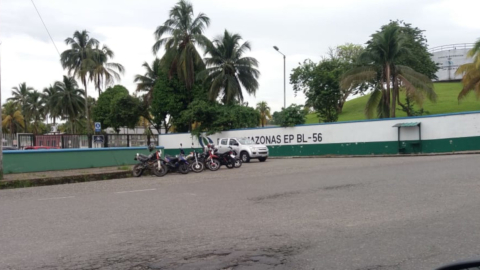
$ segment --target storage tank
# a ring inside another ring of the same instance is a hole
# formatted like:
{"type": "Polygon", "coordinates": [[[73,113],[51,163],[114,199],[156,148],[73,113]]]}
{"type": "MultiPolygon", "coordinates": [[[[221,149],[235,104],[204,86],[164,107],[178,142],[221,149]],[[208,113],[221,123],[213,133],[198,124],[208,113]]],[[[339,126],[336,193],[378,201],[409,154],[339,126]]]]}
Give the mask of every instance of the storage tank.
{"type": "Polygon", "coordinates": [[[459,66],[464,64],[473,62],[472,58],[467,57],[468,51],[473,47],[474,43],[462,43],[458,44],[445,45],[436,47],[429,49],[433,61],[438,64],[439,68],[436,74],[438,78],[438,81],[448,81],[461,80],[463,76],[459,75],[454,75],[459,66]]]}

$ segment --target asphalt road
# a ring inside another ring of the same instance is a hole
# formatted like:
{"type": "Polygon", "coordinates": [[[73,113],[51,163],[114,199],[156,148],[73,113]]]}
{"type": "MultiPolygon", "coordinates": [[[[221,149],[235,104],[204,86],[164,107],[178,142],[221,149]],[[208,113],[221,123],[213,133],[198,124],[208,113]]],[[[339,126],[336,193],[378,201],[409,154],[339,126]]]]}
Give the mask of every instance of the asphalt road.
{"type": "Polygon", "coordinates": [[[168,175],[162,178],[147,177],[0,191],[0,269],[225,269],[352,269],[356,270],[415,269],[430,269],[457,260],[480,257],[480,155],[385,158],[286,159],[244,164],[241,168],[229,170],[223,167],[220,171],[183,175],[168,175]]]}

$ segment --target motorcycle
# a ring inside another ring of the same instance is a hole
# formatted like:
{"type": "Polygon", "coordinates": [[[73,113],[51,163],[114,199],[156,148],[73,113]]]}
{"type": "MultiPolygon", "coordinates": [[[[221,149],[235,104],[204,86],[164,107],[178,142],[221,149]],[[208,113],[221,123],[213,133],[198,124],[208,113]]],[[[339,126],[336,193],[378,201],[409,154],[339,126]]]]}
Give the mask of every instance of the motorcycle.
{"type": "Polygon", "coordinates": [[[190,170],[194,171],[194,172],[198,173],[203,171],[205,167],[204,162],[204,158],[200,153],[195,150],[194,148],[194,144],[192,142],[192,149],[194,149],[188,156],[186,158],[190,165],[190,170]]]}
{"type": "Polygon", "coordinates": [[[236,160],[235,156],[231,147],[229,147],[230,149],[231,150],[219,155],[219,160],[221,165],[225,165],[227,168],[231,169],[236,167],[236,160]]]}
{"type": "Polygon", "coordinates": [[[215,151],[213,145],[208,145],[207,147],[207,151],[201,155],[203,158],[205,163],[205,167],[212,171],[216,171],[220,168],[221,164],[220,165],[219,157],[213,152],[215,151]]]}
{"type": "MultiPolygon", "coordinates": [[[[132,172],[133,176],[140,177],[146,169],[150,169],[156,176],[160,177],[164,176],[167,172],[167,168],[161,161],[161,150],[157,150],[156,152],[151,154],[147,156],[142,154],[137,153],[134,159],[140,162],[133,167],[132,172]]],[[[148,148],[151,153],[155,146],[149,146],[148,148]]]]}
{"type": "MultiPolygon", "coordinates": [[[[183,149],[181,147],[180,149],[180,155],[175,156],[177,157],[171,157],[173,156],[166,155],[164,161],[163,159],[163,164],[167,167],[167,171],[172,172],[179,172],[183,174],[187,174],[189,171],[189,164],[185,157],[185,153],[183,149]]],[[[182,147],[182,144],[179,145],[182,147]]]]}

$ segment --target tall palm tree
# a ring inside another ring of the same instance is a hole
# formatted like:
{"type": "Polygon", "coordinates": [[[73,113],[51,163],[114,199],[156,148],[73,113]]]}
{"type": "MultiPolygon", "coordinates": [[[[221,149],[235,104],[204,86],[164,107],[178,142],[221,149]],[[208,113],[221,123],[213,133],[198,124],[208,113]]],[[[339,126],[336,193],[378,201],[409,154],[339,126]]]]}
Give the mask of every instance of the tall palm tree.
{"type": "Polygon", "coordinates": [[[144,101],[150,106],[153,96],[153,90],[160,71],[160,59],[157,58],[153,61],[151,66],[145,61],[142,66],[146,69],[146,73],[143,75],[135,75],[134,81],[137,85],[136,91],[138,92],[142,91],[146,93],[144,97],[144,101]]]}
{"type": "MultiPolygon", "coordinates": [[[[65,43],[71,48],[61,53],[61,62],[64,69],[67,69],[69,75],[79,78],[85,89],[84,93],[86,100],[88,95],[87,90],[87,81],[92,75],[92,70],[95,65],[94,56],[94,49],[99,45],[99,41],[90,37],[87,31],[83,30],[82,32],[74,31],[73,37],[65,39],[65,43]]],[[[88,112],[88,103],[84,103],[87,121],[90,122],[90,116],[88,112]]],[[[87,132],[91,133],[89,128],[87,126],[87,132]]]]}
{"type": "Polygon", "coordinates": [[[243,100],[242,85],[248,94],[255,94],[259,85],[257,80],[261,73],[257,70],[258,62],[255,58],[249,57],[244,57],[244,53],[251,48],[249,41],[240,44],[241,36],[237,34],[232,34],[225,30],[224,35],[216,38],[212,43],[207,46],[206,53],[211,56],[205,59],[207,69],[199,74],[199,76],[206,79],[210,86],[209,93],[211,99],[214,100],[220,96],[224,104],[231,103],[236,101],[242,104],[243,100]]]}
{"type": "Polygon", "coordinates": [[[22,115],[24,116],[25,124],[25,131],[28,132],[28,127],[29,117],[27,107],[28,101],[28,97],[32,90],[35,90],[31,87],[28,87],[25,82],[22,83],[17,86],[19,87],[13,87],[12,90],[12,97],[8,98],[7,101],[11,101],[15,104],[19,106],[19,108],[21,108],[22,115]]]}
{"type": "Polygon", "coordinates": [[[267,123],[268,120],[272,118],[271,113],[270,114],[271,109],[268,105],[266,101],[262,101],[258,103],[257,102],[256,109],[260,114],[260,123],[263,128],[267,123]]]}
{"type": "Polygon", "coordinates": [[[404,87],[407,91],[407,95],[421,103],[425,95],[431,101],[436,101],[436,95],[433,89],[433,84],[427,76],[421,74],[406,66],[396,64],[397,60],[403,55],[411,53],[404,45],[404,38],[399,32],[399,27],[395,25],[390,25],[383,30],[372,35],[372,39],[368,42],[365,52],[360,55],[360,61],[363,65],[352,69],[344,74],[341,81],[341,88],[348,89],[363,82],[375,82],[375,87],[367,103],[365,111],[367,116],[371,118],[376,108],[379,118],[395,117],[396,105],[401,104],[398,98],[400,87],[404,87]]]}
{"type": "Polygon", "coordinates": [[[45,111],[46,117],[48,114],[48,117],[52,119],[53,125],[57,124],[56,123],[56,119],[60,116],[58,99],[57,90],[53,85],[49,85],[51,86],[44,88],[43,93],[43,99],[45,106],[45,111]]]}
{"type": "Polygon", "coordinates": [[[101,92],[102,86],[105,87],[112,84],[116,81],[120,81],[121,77],[125,71],[125,69],[122,64],[109,62],[109,59],[112,59],[114,56],[114,52],[105,45],[101,49],[98,44],[97,44],[93,51],[92,55],[93,63],[92,69],[90,73],[90,80],[94,82],[95,87],[98,91],[100,96],[101,92]]]}
{"type": "Polygon", "coordinates": [[[463,89],[461,91],[458,96],[458,100],[465,98],[467,94],[471,91],[475,92],[477,98],[480,98],[480,38],[469,52],[468,51],[468,56],[473,58],[473,62],[462,65],[457,69],[456,74],[459,75],[463,75],[462,81],[463,85],[463,89]]]}
{"type": "Polygon", "coordinates": [[[33,121],[33,125],[32,130],[34,134],[38,134],[39,129],[39,125],[44,115],[44,110],[45,108],[44,103],[42,97],[42,93],[35,90],[34,91],[29,93],[27,101],[27,114],[31,116],[33,121]]]}
{"type": "MultiPolygon", "coordinates": [[[[54,86],[57,91],[58,101],[60,105],[59,107],[61,114],[63,118],[68,120],[71,126],[71,131],[74,132],[74,123],[78,121],[78,117],[83,115],[85,106],[84,105],[85,101],[84,94],[84,90],[78,88],[78,85],[74,78],[72,77],[63,76],[63,82],[57,81],[54,86]]],[[[87,128],[88,131],[89,124],[87,128]]]]}
{"type": "Polygon", "coordinates": [[[7,129],[8,129],[9,133],[12,134],[16,134],[20,128],[24,128],[24,118],[19,108],[19,106],[14,103],[10,101],[11,102],[8,102],[3,105],[2,116],[2,128],[7,129]]]}
{"type": "Polygon", "coordinates": [[[205,45],[209,40],[202,34],[210,24],[210,20],[205,14],[200,13],[194,18],[193,5],[185,0],[181,0],[169,11],[169,17],[162,25],[158,26],[154,33],[156,41],[152,49],[155,55],[161,47],[165,47],[165,53],[162,59],[163,62],[170,67],[170,76],[176,73],[179,79],[185,82],[186,88],[190,90],[195,82],[195,72],[204,69],[204,64],[201,57],[194,45],[205,45]],[[171,35],[166,38],[165,35],[171,35]]]}

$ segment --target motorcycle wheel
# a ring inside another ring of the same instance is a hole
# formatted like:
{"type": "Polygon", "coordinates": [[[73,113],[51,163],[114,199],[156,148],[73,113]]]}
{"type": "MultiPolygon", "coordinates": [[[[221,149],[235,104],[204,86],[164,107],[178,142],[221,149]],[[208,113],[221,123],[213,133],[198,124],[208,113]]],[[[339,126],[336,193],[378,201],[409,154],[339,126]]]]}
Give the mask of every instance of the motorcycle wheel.
{"type": "Polygon", "coordinates": [[[225,164],[228,169],[232,169],[235,168],[235,162],[231,159],[230,159],[225,163],[227,164],[225,164]]]}
{"type": "Polygon", "coordinates": [[[192,171],[194,171],[196,173],[202,172],[204,169],[204,164],[199,162],[195,162],[197,163],[192,163],[191,167],[192,171]]]}
{"type": "Polygon", "coordinates": [[[133,168],[132,173],[134,177],[140,177],[143,173],[143,171],[144,169],[142,164],[136,164],[133,168]]]}
{"type": "Polygon", "coordinates": [[[208,168],[212,171],[217,171],[220,167],[221,165],[219,161],[220,160],[214,159],[211,161],[207,161],[208,164],[209,162],[208,168]]]}
{"type": "Polygon", "coordinates": [[[241,159],[236,159],[235,162],[235,168],[240,168],[241,167],[243,163],[241,159]]]}
{"type": "Polygon", "coordinates": [[[178,170],[180,173],[184,174],[188,174],[189,170],[189,166],[185,163],[183,163],[179,165],[178,170]]]}
{"type": "Polygon", "coordinates": [[[156,163],[153,169],[153,173],[158,177],[163,177],[168,171],[168,169],[166,165],[165,164],[161,164],[161,168],[158,168],[158,166],[156,163]]]}

